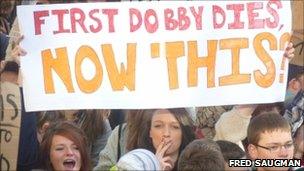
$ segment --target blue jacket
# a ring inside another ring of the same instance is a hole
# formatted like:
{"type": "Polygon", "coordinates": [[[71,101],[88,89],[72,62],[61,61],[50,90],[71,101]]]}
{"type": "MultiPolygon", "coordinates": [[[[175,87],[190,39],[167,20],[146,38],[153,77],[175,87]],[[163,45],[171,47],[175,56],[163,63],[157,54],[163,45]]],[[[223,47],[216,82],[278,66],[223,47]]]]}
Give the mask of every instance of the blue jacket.
{"type": "Polygon", "coordinates": [[[19,143],[18,155],[17,166],[17,170],[24,171],[35,169],[39,168],[39,143],[37,138],[36,123],[37,121],[35,112],[25,112],[24,103],[22,93],[22,89],[20,89],[21,93],[21,104],[22,108],[21,115],[20,134],[19,143]]]}

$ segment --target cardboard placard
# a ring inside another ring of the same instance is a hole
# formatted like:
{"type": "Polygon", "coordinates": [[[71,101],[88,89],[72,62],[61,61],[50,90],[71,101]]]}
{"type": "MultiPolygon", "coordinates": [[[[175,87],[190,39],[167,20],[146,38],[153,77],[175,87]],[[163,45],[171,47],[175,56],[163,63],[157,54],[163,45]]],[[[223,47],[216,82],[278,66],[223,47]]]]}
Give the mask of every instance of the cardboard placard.
{"type": "Polygon", "coordinates": [[[1,91],[0,98],[0,137],[0,171],[12,170],[16,170],[18,153],[19,139],[20,126],[21,114],[20,91],[18,85],[7,82],[0,82],[0,93],[1,91]]]}

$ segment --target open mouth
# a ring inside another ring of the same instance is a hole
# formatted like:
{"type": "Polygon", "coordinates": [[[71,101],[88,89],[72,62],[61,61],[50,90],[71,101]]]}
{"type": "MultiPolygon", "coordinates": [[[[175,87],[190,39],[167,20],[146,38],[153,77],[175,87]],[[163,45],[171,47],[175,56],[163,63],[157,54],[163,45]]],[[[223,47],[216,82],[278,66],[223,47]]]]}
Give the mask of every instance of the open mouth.
{"type": "Polygon", "coordinates": [[[64,160],[63,164],[65,168],[71,170],[69,169],[73,169],[76,164],[76,161],[72,159],[68,159],[64,160]]]}

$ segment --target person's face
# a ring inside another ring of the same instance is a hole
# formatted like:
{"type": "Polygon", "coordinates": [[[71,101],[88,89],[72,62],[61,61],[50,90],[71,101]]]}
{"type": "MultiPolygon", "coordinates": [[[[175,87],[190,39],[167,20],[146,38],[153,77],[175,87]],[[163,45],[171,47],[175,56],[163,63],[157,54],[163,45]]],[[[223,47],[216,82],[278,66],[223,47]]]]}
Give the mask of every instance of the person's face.
{"type": "MultiPolygon", "coordinates": [[[[258,145],[266,147],[270,147],[279,146],[285,145],[293,142],[291,134],[292,133],[288,131],[276,130],[277,131],[269,132],[265,132],[260,135],[260,140],[258,143],[258,145]]],[[[262,148],[256,146],[257,154],[257,158],[260,159],[292,159],[294,147],[292,146],[291,148],[287,149],[286,149],[283,147],[280,148],[277,152],[273,152],[269,150],[262,148]]]]}
{"type": "Polygon", "coordinates": [[[301,83],[300,79],[297,79],[295,78],[293,79],[289,82],[288,89],[294,93],[294,94],[298,94],[296,93],[301,90],[302,86],[301,88],[301,83]]]}
{"type": "Polygon", "coordinates": [[[54,170],[62,170],[69,171],[74,170],[72,171],[80,170],[81,166],[81,156],[77,145],[75,145],[73,141],[69,140],[69,139],[59,135],[54,135],[50,151],[50,159],[54,170]]]}
{"type": "MultiPolygon", "coordinates": [[[[249,154],[252,159],[291,159],[293,158],[294,150],[294,146],[289,144],[292,144],[293,142],[292,138],[291,133],[290,131],[278,130],[271,132],[265,132],[261,133],[259,142],[255,145],[250,144],[249,147],[249,154]],[[270,148],[279,147],[278,150],[272,151],[274,150],[269,150],[258,146],[264,146],[262,147],[270,148]],[[287,145],[287,144],[291,145],[288,148],[287,145]],[[283,147],[284,144],[286,147],[283,147]]],[[[261,168],[258,170],[272,170],[272,169],[276,170],[279,168],[261,168]]],[[[281,168],[279,169],[287,170],[287,168],[281,168]]]]}
{"type": "Polygon", "coordinates": [[[175,116],[167,110],[156,110],[152,118],[150,132],[150,136],[152,139],[153,145],[156,150],[159,145],[163,141],[166,143],[172,142],[172,144],[166,152],[166,155],[174,154],[174,153],[178,152],[180,146],[182,141],[182,133],[181,126],[175,116]]]}
{"type": "Polygon", "coordinates": [[[300,76],[298,80],[301,88],[303,91],[304,89],[304,74],[302,74],[301,77],[300,76]]]}
{"type": "Polygon", "coordinates": [[[303,156],[304,150],[304,125],[302,125],[298,128],[295,138],[295,144],[297,148],[296,147],[296,152],[301,153],[302,153],[303,156]]]}
{"type": "Polygon", "coordinates": [[[301,75],[301,76],[297,78],[293,78],[289,83],[288,88],[290,91],[294,92],[294,94],[298,94],[296,93],[300,91],[300,90],[304,90],[304,74],[301,75]]]}

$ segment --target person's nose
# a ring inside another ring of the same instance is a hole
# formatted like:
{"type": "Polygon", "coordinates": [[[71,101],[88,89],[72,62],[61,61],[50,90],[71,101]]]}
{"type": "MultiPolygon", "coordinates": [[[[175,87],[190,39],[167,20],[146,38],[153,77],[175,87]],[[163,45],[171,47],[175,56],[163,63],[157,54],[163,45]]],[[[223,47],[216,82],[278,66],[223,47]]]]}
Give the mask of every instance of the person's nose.
{"type": "Polygon", "coordinates": [[[171,133],[169,126],[165,126],[163,132],[163,136],[165,137],[169,137],[170,135],[170,131],[171,133]]]}
{"type": "Polygon", "coordinates": [[[67,148],[66,151],[66,155],[69,156],[73,156],[74,154],[74,152],[72,148],[67,148]]]}

